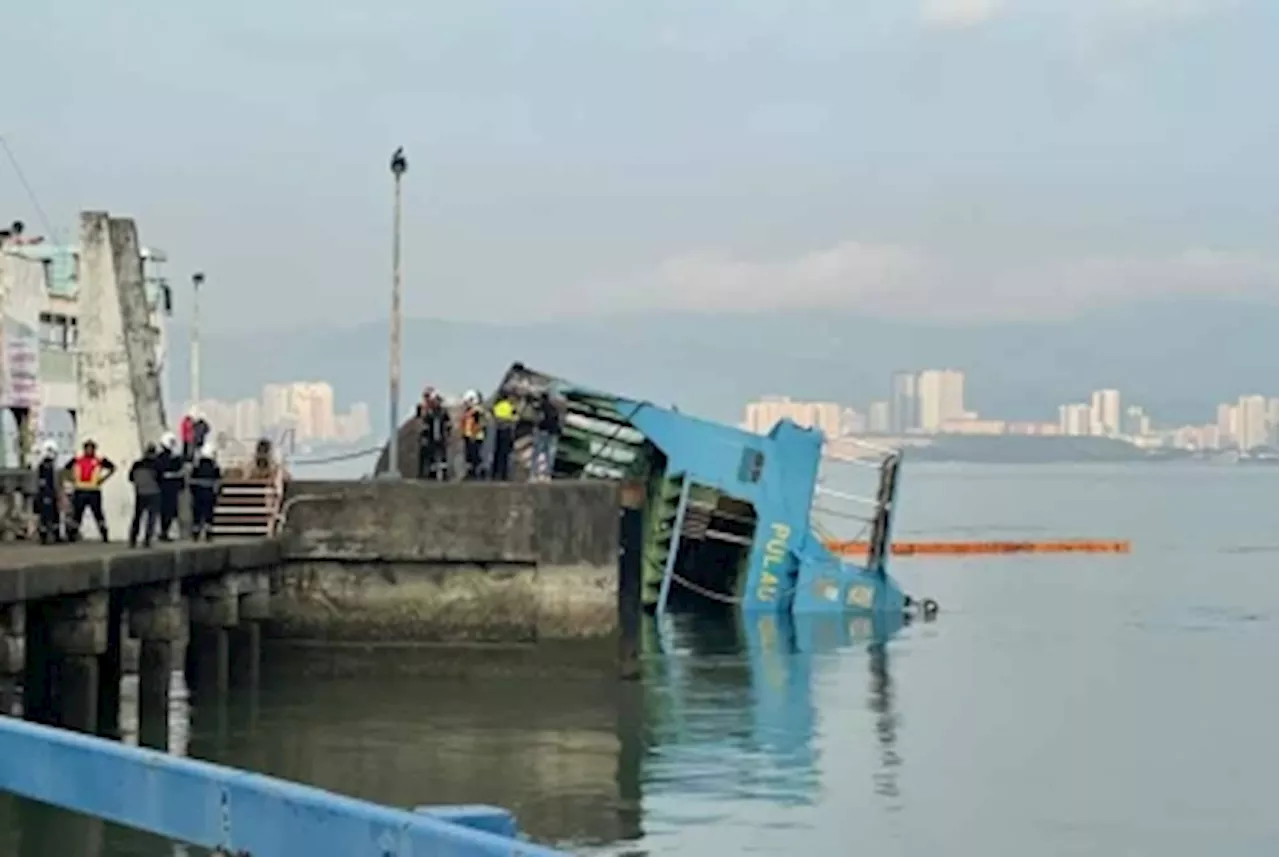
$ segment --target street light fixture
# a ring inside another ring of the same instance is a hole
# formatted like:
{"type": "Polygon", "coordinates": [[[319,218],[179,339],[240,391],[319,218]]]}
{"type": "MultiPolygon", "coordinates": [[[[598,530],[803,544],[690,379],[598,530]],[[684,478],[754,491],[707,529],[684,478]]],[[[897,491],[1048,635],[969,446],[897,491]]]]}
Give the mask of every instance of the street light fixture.
{"type": "Polygon", "coordinates": [[[200,291],[205,279],[204,273],[198,272],[192,275],[193,298],[190,340],[190,398],[192,407],[196,407],[201,395],[200,382],[201,378],[200,367],[200,291]]]}
{"type": "Polygon", "coordinates": [[[401,383],[402,289],[401,245],[402,219],[402,178],[408,167],[403,147],[397,147],[391,158],[390,167],[394,184],[392,255],[392,291],[390,317],[389,380],[389,425],[388,465],[385,474],[390,479],[399,478],[399,428],[398,407],[401,383]]]}

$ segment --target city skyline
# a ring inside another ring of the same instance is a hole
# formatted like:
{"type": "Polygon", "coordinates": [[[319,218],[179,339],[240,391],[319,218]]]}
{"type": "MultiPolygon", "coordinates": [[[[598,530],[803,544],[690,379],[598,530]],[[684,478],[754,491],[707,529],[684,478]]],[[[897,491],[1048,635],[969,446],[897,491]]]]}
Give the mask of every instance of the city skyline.
{"type": "Polygon", "coordinates": [[[802,426],[819,429],[829,439],[861,435],[959,435],[982,436],[1024,435],[1114,438],[1142,448],[1173,447],[1183,449],[1220,450],[1275,447],[1280,419],[1280,398],[1253,393],[1240,394],[1235,402],[1218,403],[1209,422],[1163,425],[1141,405],[1129,402],[1119,388],[1093,389],[1086,400],[1059,404],[1056,419],[1012,420],[980,414],[965,407],[966,374],[961,370],[928,368],[918,371],[898,371],[891,374],[889,397],[866,400],[863,410],[843,402],[798,400],[785,396],[765,396],[747,403],[741,427],[759,433],[767,432],[780,419],[787,418],[802,426]]]}
{"type": "MultiPolygon", "coordinates": [[[[369,407],[364,401],[356,401],[343,413],[336,412],[333,386],[328,381],[292,381],[264,383],[258,397],[227,400],[213,398],[203,399],[194,404],[214,429],[238,440],[255,440],[265,434],[292,430],[297,441],[349,443],[368,437],[372,434],[369,407]]],[[[192,406],[188,403],[182,408],[185,413],[192,406]]]]}

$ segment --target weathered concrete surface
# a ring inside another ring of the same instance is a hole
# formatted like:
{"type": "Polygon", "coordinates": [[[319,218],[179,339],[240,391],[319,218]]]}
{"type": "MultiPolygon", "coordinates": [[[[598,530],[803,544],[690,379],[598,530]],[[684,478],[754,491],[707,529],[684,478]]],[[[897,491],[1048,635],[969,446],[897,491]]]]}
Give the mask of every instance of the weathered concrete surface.
{"type": "Polygon", "coordinates": [[[12,544],[0,546],[0,604],[13,603],[83,593],[101,589],[132,587],[178,580],[273,568],[280,562],[282,551],[278,540],[247,539],[207,543],[177,543],[156,545],[149,549],[130,549],[125,544],[88,542],[65,545],[12,544]]]}
{"type": "Polygon", "coordinates": [[[603,482],[519,483],[364,482],[295,482],[290,486],[283,537],[285,562],[273,591],[269,635],[279,638],[352,642],[524,641],[608,636],[617,628],[618,486],[603,482]]]}
{"type": "Polygon", "coordinates": [[[165,426],[156,344],[158,333],[152,326],[146,296],[136,224],[130,219],[110,218],[106,212],[84,212],[81,216],[77,372],[77,445],[90,438],[98,443],[99,453],[113,460],[121,472],[103,487],[103,506],[108,525],[118,538],[123,535],[131,517],[132,493],[125,475],[147,442],[157,441],[165,426]]]}

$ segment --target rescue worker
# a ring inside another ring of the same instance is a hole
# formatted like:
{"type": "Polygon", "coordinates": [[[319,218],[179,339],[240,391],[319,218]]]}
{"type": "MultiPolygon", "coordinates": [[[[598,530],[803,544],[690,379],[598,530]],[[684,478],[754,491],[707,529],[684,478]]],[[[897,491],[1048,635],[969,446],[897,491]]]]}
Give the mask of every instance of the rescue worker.
{"type": "Polygon", "coordinates": [[[432,390],[428,395],[419,413],[420,424],[418,462],[418,478],[439,481],[448,481],[448,448],[451,431],[451,419],[439,395],[432,390]]]}
{"type": "Polygon", "coordinates": [[[159,506],[158,510],[159,518],[158,536],[160,541],[167,542],[172,540],[172,529],[179,516],[180,499],[184,482],[184,463],[178,438],[173,432],[167,432],[162,436],[160,449],[156,453],[156,468],[160,482],[159,506]]]}
{"type": "Polygon", "coordinates": [[[207,542],[213,539],[212,527],[217,498],[221,486],[222,472],[216,460],[216,451],[211,444],[205,444],[201,449],[192,471],[190,480],[192,509],[192,539],[198,541],[203,536],[207,542]]]}
{"type": "Polygon", "coordinates": [[[78,541],[83,538],[83,518],[86,510],[92,514],[103,543],[110,540],[102,503],[102,486],[116,471],[116,466],[110,459],[98,455],[95,441],[88,439],[83,442],[82,453],[67,464],[64,470],[71,475],[73,486],[69,540],[78,541]]]}
{"type": "Polygon", "coordinates": [[[515,399],[509,390],[505,388],[500,391],[492,409],[495,437],[491,470],[491,478],[496,481],[505,481],[509,479],[510,459],[514,444],[516,426],[518,421],[518,412],[515,399]]]}
{"type": "Polygon", "coordinates": [[[562,421],[559,407],[552,399],[548,392],[544,391],[539,395],[535,408],[533,432],[532,462],[533,466],[532,481],[549,481],[554,473],[554,466],[558,442],[562,432],[562,421]]]}
{"type": "Polygon", "coordinates": [[[466,479],[471,480],[483,479],[482,454],[485,436],[484,413],[481,407],[481,396],[476,390],[470,390],[464,395],[461,422],[461,432],[464,444],[464,456],[466,464],[466,479]]]}
{"type": "Polygon", "coordinates": [[[37,470],[37,485],[35,499],[39,539],[42,544],[62,541],[62,479],[56,464],[58,450],[56,442],[49,440],[43,444],[37,470]]]}
{"type": "Polygon", "coordinates": [[[141,533],[145,547],[150,547],[157,528],[157,519],[162,516],[163,493],[160,454],[155,444],[148,444],[144,450],[143,457],[134,463],[130,469],[129,478],[134,487],[135,497],[134,508],[129,533],[129,547],[136,547],[141,533]]]}
{"type": "Polygon", "coordinates": [[[193,450],[199,451],[203,449],[211,433],[211,427],[203,411],[197,409],[193,409],[192,440],[193,450]]]}

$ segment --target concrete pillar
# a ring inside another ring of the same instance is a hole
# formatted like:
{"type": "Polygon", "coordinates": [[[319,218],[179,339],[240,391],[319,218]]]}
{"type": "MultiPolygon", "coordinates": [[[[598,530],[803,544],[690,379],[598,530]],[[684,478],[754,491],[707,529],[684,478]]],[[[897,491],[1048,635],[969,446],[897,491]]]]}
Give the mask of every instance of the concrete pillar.
{"type": "Polygon", "coordinates": [[[0,605],[0,715],[11,715],[21,708],[20,686],[26,662],[26,608],[24,604],[0,605]]]}
{"type": "Polygon", "coordinates": [[[617,603],[618,635],[618,669],[620,677],[628,680],[640,678],[640,642],[643,619],[643,535],[645,487],[642,483],[624,485],[621,495],[617,603]]]}
{"type": "Polygon", "coordinates": [[[187,612],[179,582],[175,580],[164,584],[129,590],[128,615],[129,633],[139,641],[138,671],[138,726],[139,744],[157,749],[168,749],[170,694],[173,670],[182,662],[177,655],[185,644],[188,633],[187,612]]]}
{"type": "Polygon", "coordinates": [[[34,722],[49,724],[54,722],[54,704],[52,665],[52,654],[48,616],[47,603],[37,602],[24,605],[25,619],[25,663],[22,675],[22,703],[23,717],[34,722]]]}
{"type": "Polygon", "coordinates": [[[270,591],[269,577],[264,571],[239,575],[238,588],[238,626],[230,633],[231,681],[237,687],[255,689],[259,686],[261,665],[261,623],[269,617],[270,591]]]}
{"type": "Polygon", "coordinates": [[[230,684],[230,644],[228,630],[236,626],[239,620],[239,575],[225,575],[210,581],[201,581],[193,589],[190,596],[191,637],[188,658],[188,677],[194,688],[201,693],[225,694],[230,684]]]}
{"type": "MultiPolygon", "coordinates": [[[[64,728],[93,733],[98,731],[100,658],[107,653],[110,633],[109,610],[110,599],[107,591],[100,590],[84,595],[55,600],[49,604],[49,637],[54,659],[54,671],[57,677],[56,723],[64,728]]],[[[118,668],[113,679],[119,681],[118,668]]]]}
{"type": "MultiPolygon", "coordinates": [[[[145,292],[137,230],[132,220],[111,218],[104,212],[85,212],[81,214],[77,383],[78,399],[77,432],[79,442],[91,437],[97,441],[99,450],[125,468],[140,456],[145,443],[157,440],[165,426],[156,353],[157,331],[151,324],[151,315],[145,292]]],[[[103,488],[103,504],[109,528],[117,540],[123,537],[130,519],[132,495],[128,481],[119,477],[108,482],[103,488]]]]}
{"type": "Polygon", "coordinates": [[[112,590],[107,593],[107,636],[106,649],[99,658],[98,666],[97,721],[97,735],[119,740],[119,727],[123,670],[123,647],[127,634],[123,626],[124,619],[123,596],[119,590],[112,590]]]}
{"type": "Polygon", "coordinates": [[[260,680],[261,642],[261,622],[242,622],[229,632],[230,640],[231,682],[235,687],[253,689],[258,687],[260,680]]]}

